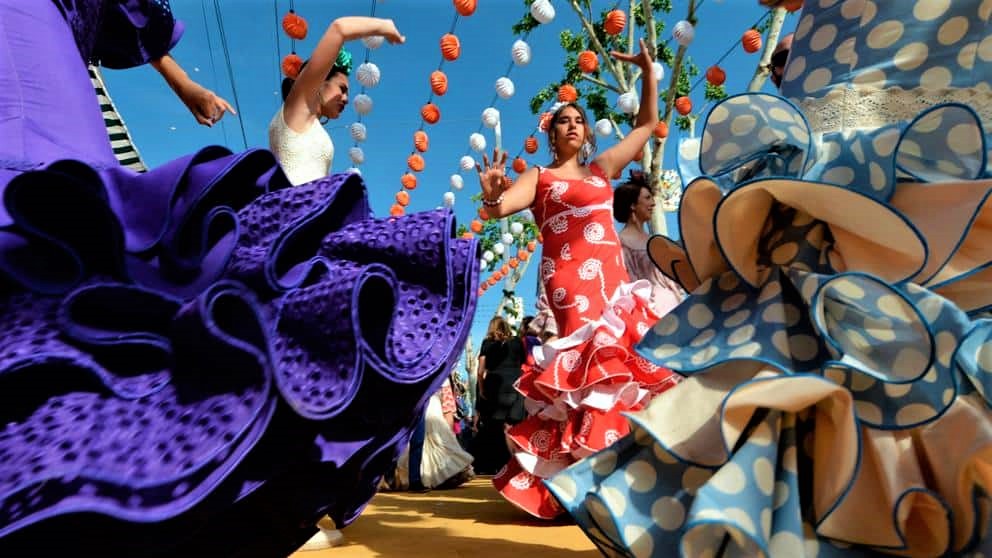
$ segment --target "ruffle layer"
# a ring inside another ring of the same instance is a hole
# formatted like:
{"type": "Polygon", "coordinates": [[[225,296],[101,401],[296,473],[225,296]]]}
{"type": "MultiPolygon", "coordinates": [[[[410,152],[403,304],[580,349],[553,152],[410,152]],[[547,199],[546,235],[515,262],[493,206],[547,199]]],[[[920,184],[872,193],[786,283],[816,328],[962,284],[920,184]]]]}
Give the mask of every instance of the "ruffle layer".
{"type": "Polygon", "coordinates": [[[614,443],[630,431],[622,412],[642,409],[651,398],[676,384],[680,378],[666,369],[656,366],[632,351],[633,347],[657,318],[650,309],[650,286],[645,280],[627,284],[621,284],[608,303],[600,319],[585,325],[566,337],[555,340],[534,349],[535,366],[525,365],[516,389],[524,395],[528,418],[510,427],[506,434],[512,457],[509,464],[493,478],[494,484],[508,500],[537,517],[551,519],[563,512],[540,481],[561,471],[570,464],[614,443]]]}
{"type": "Polygon", "coordinates": [[[632,556],[703,555],[720,551],[743,556],[865,556],[877,551],[909,556],[937,556],[967,551],[983,537],[988,526],[987,493],[992,487],[992,422],[987,395],[992,374],[992,321],[972,322],[955,304],[911,282],[895,287],[866,274],[823,275],[790,269],[785,275],[774,274],[761,289],[754,289],[729,272],[703,283],[690,300],[660,321],[641,346],[654,360],[690,377],[677,388],[655,399],[645,411],[631,415],[634,434],[549,481],[553,492],[601,547],[632,556]]]}
{"type": "Polygon", "coordinates": [[[3,207],[8,218],[0,231],[0,337],[0,391],[5,425],[0,435],[0,547],[33,537],[73,516],[74,545],[112,531],[122,545],[139,542],[153,527],[176,534],[176,546],[190,540],[207,541],[214,524],[232,525],[266,502],[275,505],[284,534],[310,529],[320,514],[328,513],[342,526],[356,517],[409,437],[414,421],[459,354],[475,311],[476,243],[454,238],[454,216],[446,210],[381,220],[370,218],[365,187],[357,174],[339,174],[292,189],[267,151],[233,154],[221,148],[209,148],[138,176],[124,169],[98,170],[68,160],[14,178],[3,188],[3,207]],[[298,493],[305,479],[312,479],[312,496],[298,493]]]}
{"type": "Polygon", "coordinates": [[[934,107],[907,124],[823,142],[826,153],[817,158],[807,122],[791,103],[760,93],[728,99],[712,110],[700,143],[699,170],[712,174],[693,181],[685,191],[680,212],[684,245],[655,236],[648,249],[657,266],[691,290],[693,295],[646,334],[638,350],[653,361],[690,377],[677,388],[655,399],[645,411],[631,415],[633,434],[550,480],[551,490],[605,553],[629,556],[869,556],[879,552],[907,556],[959,555],[988,547],[989,492],[992,487],[992,417],[988,398],[992,321],[972,318],[992,304],[988,280],[987,201],[991,192],[982,127],[971,108],[953,103],[934,107]],[[744,139],[733,137],[743,123],[754,128],[744,139]]]}

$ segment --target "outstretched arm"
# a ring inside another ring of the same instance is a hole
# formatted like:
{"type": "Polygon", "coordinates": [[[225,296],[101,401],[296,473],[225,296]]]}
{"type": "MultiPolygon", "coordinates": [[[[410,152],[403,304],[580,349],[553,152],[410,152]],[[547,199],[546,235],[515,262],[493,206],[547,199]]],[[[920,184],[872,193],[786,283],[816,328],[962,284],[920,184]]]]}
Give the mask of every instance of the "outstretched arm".
{"type": "Polygon", "coordinates": [[[187,107],[199,123],[211,127],[221,119],[225,112],[237,114],[228,102],[211,91],[191,79],[174,58],[167,54],[156,60],[152,60],[151,64],[163,77],[168,84],[187,107]]]}
{"type": "Polygon", "coordinates": [[[659,120],[657,82],[653,66],[653,59],[649,52],[645,40],[640,39],[640,51],[636,56],[619,52],[612,52],[613,57],[621,61],[635,64],[642,70],[641,79],[642,86],[639,110],[634,128],[627,134],[625,138],[598,156],[595,160],[606,176],[612,176],[638,156],[651,136],[659,120]]]}
{"type": "Polygon", "coordinates": [[[399,32],[392,20],[386,19],[354,16],[338,18],[329,26],[315,48],[309,60],[297,78],[284,103],[283,113],[287,124],[294,129],[302,129],[314,114],[309,104],[329,73],[344,43],[348,41],[369,36],[380,35],[393,44],[401,43],[406,40],[399,32]]]}
{"type": "Polygon", "coordinates": [[[483,168],[476,164],[476,168],[479,173],[483,206],[490,217],[499,218],[507,216],[527,208],[533,204],[535,198],[538,173],[537,169],[532,167],[519,176],[512,188],[507,188],[507,181],[505,175],[505,169],[507,158],[506,151],[500,155],[494,150],[492,165],[484,153],[483,158],[483,168]]]}

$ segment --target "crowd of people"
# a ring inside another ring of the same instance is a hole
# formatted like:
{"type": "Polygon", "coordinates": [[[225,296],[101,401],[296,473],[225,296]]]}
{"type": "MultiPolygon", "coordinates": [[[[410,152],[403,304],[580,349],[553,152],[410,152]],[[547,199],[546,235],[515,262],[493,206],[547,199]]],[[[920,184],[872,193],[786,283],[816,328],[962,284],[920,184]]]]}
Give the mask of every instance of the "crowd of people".
{"type": "Polygon", "coordinates": [[[639,70],[642,102],[624,139],[599,152],[585,109],[578,102],[558,103],[544,124],[551,160],[507,180],[507,153],[495,151],[477,166],[483,206],[493,219],[530,209],[543,237],[536,312],[514,331],[502,316],[491,320],[469,385],[452,376],[476,311],[477,241],[450,237],[449,209],[375,220],[360,175],[333,172],[334,145],[322,124],[347,108],[351,60],[344,43],[373,35],[399,46],[405,38],[391,19],[342,16],[329,25],[296,78],[283,81],[282,104],[269,125],[269,149],[237,153],[211,147],[140,174],[121,167],[114,157],[87,75],[87,63],[120,69],[151,63],[202,125],[214,126],[232,106],[191,79],[169,54],[184,31],[165,0],[0,0],[0,200],[0,407],[6,412],[0,443],[0,555],[32,554],[31,548],[112,556],[274,556],[340,544],[340,528],[357,518],[377,490],[455,489],[482,473],[510,503],[540,519],[569,515],[605,553],[638,556],[861,556],[883,551],[912,557],[988,552],[988,495],[992,488],[992,333],[986,200],[992,190],[985,130],[992,122],[990,10],[982,0],[807,0],[797,27],[772,53],[769,74],[780,95],[752,92],[717,102],[705,118],[699,155],[685,165],[679,241],[646,232],[656,195],[640,172],[615,188],[610,181],[641,153],[659,121],[653,44],[612,57],[639,70]]]}

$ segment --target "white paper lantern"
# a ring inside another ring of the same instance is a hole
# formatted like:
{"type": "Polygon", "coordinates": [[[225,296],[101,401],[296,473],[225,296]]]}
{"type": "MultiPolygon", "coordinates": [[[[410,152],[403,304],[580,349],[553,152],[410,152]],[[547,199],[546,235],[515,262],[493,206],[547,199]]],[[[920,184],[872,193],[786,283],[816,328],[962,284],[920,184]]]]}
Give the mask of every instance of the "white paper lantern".
{"type": "Polygon", "coordinates": [[[356,167],[351,167],[346,170],[346,172],[354,174],[360,175],[362,174],[360,169],[356,167]]]}
{"type": "Polygon", "coordinates": [[[528,64],[531,59],[531,47],[524,41],[519,39],[514,42],[511,50],[511,54],[514,62],[517,66],[523,66],[528,64]]]}
{"type": "Polygon", "coordinates": [[[472,150],[480,153],[485,151],[486,147],[486,142],[485,138],[482,134],[478,133],[472,133],[469,139],[469,144],[472,150]]]}
{"type": "Polygon", "coordinates": [[[599,120],[595,124],[595,133],[600,137],[606,137],[613,133],[613,126],[612,122],[608,119],[604,118],[599,120]]]}
{"type": "Polygon", "coordinates": [[[381,77],[381,72],[376,64],[370,62],[366,62],[359,65],[356,71],[356,76],[358,81],[367,88],[372,88],[379,84],[381,77]]]}
{"type": "Polygon", "coordinates": [[[471,156],[465,155],[460,160],[460,169],[467,171],[471,170],[476,166],[476,162],[471,156]]]}
{"type": "Polygon", "coordinates": [[[494,253],[489,250],[485,250],[482,255],[482,259],[487,262],[492,262],[495,257],[494,253]]]}
{"type": "Polygon", "coordinates": [[[356,112],[361,115],[366,115],[371,112],[373,105],[372,98],[365,94],[358,94],[353,100],[354,107],[356,112]]]}
{"type": "Polygon", "coordinates": [[[512,244],[514,240],[513,235],[507,232],[502,234],[501,239],[502,244],[507,245],[508,245],[512,244]]]}
{"type": "Polygon", "coordinates": [[[688,46],[693,40],[695,31],[693,26],[689,21],[681,20],[674,25],[673,32],[673,36],[678,43],[683,46],[688,46]]]}
{"type": "Polygon", "coordinates": [[[490,128],[494,128],[499,123],[500,119],[500,114],[498,110],[492,107],[489,107],[484,110],[482,114],[482,121],[484,125],[490,128]]]}
{"type": "Polygon", "coordinates": [[[635,92],[627,92],[620,95],[617,101],[618,108],[623,112],[627,114],[634,114],[638,109],[638,98],[635,92]]]}
{"type": "Polygon", "coordinates": [[[455,201],[455,194],[450,191],[443,193],[443,203],[444,207],[450,208],[454,205],[455,201]]]}
{"type": "Polygon", "coordinates": [[[363,150],[359,147],[353,147],[349,149],[349,156],[352,162],[357,165],[363,163],[365,159],[363,150]]]}
{"type": "Polygon", "coordinates": [[[490,263],[483,259],[480,259],[480,272],[484,270],[488,267],[488,263],[490,263]]]}
{"type": "Polygon", "coordinates": [[[654,62],[653,65],[654,74],[656,81],[661,81],[664,77],[665,73],[664,66],[659,62],[654,62]]]}
{"type": "Polygon", "coordinates": [[[492,251],[497,255],[503,255],[505,252],[505,245],[501,243],[497,243],[492,246],[492,251]]]}
{"type": "Polygon", "coordinates": [[[514,83],[507,77],[501,77],[496,81],[495,88],[499,97],[505,100],[510,98],[515,94],[515,88],[514,83]]]}
{"type": "Polygon", "coordinates": [[[546,24],[553,20],[555,16],[555,11],[549,0],[536,0],[531,4],[530,11],[531,15],[541,24],[546,24]]]}
{"type": "Polygon", "coordinates": [[[523,224],[519,222],[515,221],[510,224],[510,233],[514,235],[520,235],[523,231],[523,224]]]}
{"type": "Polygon", "coordinates": [[[374,36],[370,36],[362,38],[362,42],[368,49],[374,50],[380,47],[384,42],[384,37],[376,35],[374,36]]]}
{"type": "Polygon", "coordinates": [[[359,122],[355,122],[349,127],[350,134],[353,140],[357,142],[364,142],[367,138],[367,130],[364,124],[359,122]]]}
{"type": "Polygon", "coordinates": [[[461,176],[457,174],[453,174],[450,178],[450,182],[451,186],[454,190],[461,190],[464,184],[461,176]]]}

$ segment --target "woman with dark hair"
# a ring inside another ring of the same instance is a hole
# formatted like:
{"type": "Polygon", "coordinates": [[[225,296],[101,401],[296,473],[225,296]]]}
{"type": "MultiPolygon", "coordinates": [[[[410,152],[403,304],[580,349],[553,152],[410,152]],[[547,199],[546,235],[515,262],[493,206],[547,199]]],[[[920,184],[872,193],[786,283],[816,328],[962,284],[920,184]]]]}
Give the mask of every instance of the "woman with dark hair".
{"type": "Polygon", "coordinates": [[[366,17],[341,17],[330,25],[309,59],[302,66],[296,79],[284,78],[282,85],[283,104],[269,124],[269,145],[292,184],[299,185],[327,176],[330,171],[335,149],[330,137],[321,125],[326,119],[338,119],[348,102],[348,85],[352,62],[350,53],[342,48],[345,42],[371,36],[382,36],[392,44],[402,43],[405,39],[399,32],[392,20],[366,17]]]}
{"type": "Polygon", "coordinates": [[[660,317],[665,315],[681,302],[685,292],[673,281],[662,274],[650,260],[647,251],[648,236],[644,229],[655,207],[654,192],[641,173],[632,171],[628,180],[614,190],[613,212],[615,220],[625,225],[619,233],[624,265],[632,280],[644,279],[651,283],[651,309],[660,317]]]}
{"type": "Polygon", "coordinates": [[[658,121],[657,89],[651,53],[642,39],[639,54],[612,53],[618,61],[635,64],[642,70],[642,103],[633,129],[617,144],[595,156],[594,138],[584,110],[574,102],[556,106],[546,124],[553,162],[547,167],[533,167],[524,172],[509,190],[504,175],[506,154],[479,169],[483,203],[492,217],[502,217],[531,207],[544,238],[539,272],[561,337],[542,345],[534,352],[535,366],[526,367],[517,388],[526,397],[527,418],[506,431],[512,455],[506,467],[493,481],[505,498],[539,518],[553,518],[563,512],[541,480],[550,477],[576,461],[613,443],[630,430],[622,413],[642,408],[653,396],[676,384],[679,377],[634,355],[633,346],[658,318],[650,309],[650,287],[646,281],[631,283],[621,261],[620,244],[612,219],[612,192],[608,178],[626,165],[644,147],[658,121]]]}

